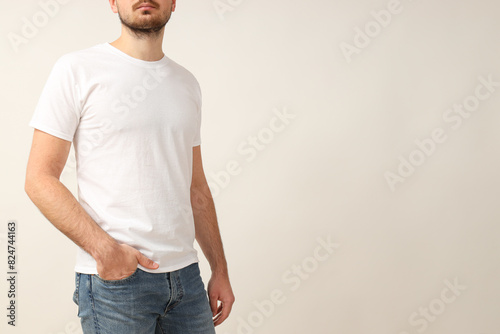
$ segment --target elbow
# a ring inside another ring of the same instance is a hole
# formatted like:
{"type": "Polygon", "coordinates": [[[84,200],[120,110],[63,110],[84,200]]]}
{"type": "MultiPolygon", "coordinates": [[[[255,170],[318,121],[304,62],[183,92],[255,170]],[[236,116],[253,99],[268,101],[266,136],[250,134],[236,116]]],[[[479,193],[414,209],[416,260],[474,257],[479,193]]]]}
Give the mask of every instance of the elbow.
{"type": "Polygon", "coordinates": [[[34,201],[38,194],[45,188],[44,186],[44,182],[45,178],[44,179],[43,175],[39,175],[35,173],[30,173],[29,170],[26,174],[25,182],[24,185],[24,189],[29,198],[33,201],[34,201]]]}
{"type": "Polygon", "coordinates": [[[26,176],[24,186],[24,190],[28,197],[32,198],[35,192],[36,184],[36,177],[35,177],[29,173],[27,173],[26,176]]]}
{"type": "Polygon", "coordinates": [[[36,200],[42,196],[46,196],[47,193],[50,193],[52,188],[53,188],[54,182],[59,182],[59,178],[52,174],[47,172],[36,169],[31,170],[29,167],[26,172],[24,187],[24,189],[29,198],[34,202],[38,202],[36,200]]]}

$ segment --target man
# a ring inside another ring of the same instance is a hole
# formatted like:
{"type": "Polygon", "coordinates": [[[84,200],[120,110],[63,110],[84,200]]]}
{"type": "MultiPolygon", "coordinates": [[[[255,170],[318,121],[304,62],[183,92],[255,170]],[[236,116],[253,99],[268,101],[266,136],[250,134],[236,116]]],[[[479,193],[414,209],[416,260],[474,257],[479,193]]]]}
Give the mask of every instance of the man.
{"type": "Polygon", "coordinates": [[[122,35],[112,43],[104,43],[64,55],[57,60],[47,81],[30,124],[34,129],[33,141],[27,168],[25,189],[30,198],[52,224],[79,246],[75,268],[75,290],[72,299],[77,305],[84,333],[142,334],[165,333],[178,334],[215,333],[215,327],[228,317],[235,299],[230,283],[213,201],[203,170],[200,146],[201,106],[201,90],[194,75],[162,53],[164,28],[175,8],[176,0],[109,0],[113,12],[118,14],[122,24],[122,35]],[[59,180],[72,143],[75,149],[78,183],[78,201],[59,180]],[[212,274],[206,291],[200,275],[197,253],[193,246],[195,237],[210,263],[212,274]]]}

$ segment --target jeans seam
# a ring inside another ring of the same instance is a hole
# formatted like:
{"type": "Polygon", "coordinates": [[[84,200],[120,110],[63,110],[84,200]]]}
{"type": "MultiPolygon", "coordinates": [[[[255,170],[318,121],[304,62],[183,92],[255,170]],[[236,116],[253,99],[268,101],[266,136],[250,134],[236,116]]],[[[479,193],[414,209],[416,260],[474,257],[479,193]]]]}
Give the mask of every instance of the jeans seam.
{"type": "Polygon", "coordinates": [[[81,277],[80,273],[77,272],[76,275],[76,284],[74,296],[74,301],[78,306],[79,304],[79,295],[80,277],[81,277]]]}
{"type": "Polygon", "coordinates": [[[182,286],[182,284],[179,273],[176,274],[178,275],[171,275],[171,283],[172,287],[175,287],[175,289],[172,289],[172,298],[177,297],[175,302],[167,308],[167,312],[171,310],[179,304],[180,304],[184,295],[184,290],[182,286]],[[175,295],[174,293],[175,290],[175,295]]]}
{"type": "Polygon", "coordinates": [[[162,328],[161,321],[158,321],[157,319],[157,325],[160,329],[162,333],[163,334],[165,334],[166,333],[164,329],[162,328]]]}
{"type": "Polygon", "coordinates": [[[92,281],[93,275],[89,275],[89,295],[91,303],[92,311],[94,320],[94,324],[96,332],[96,334],[100,334],[100,331],[98,323],[97,314],[96,310],[95,309],[95,305],[93,296],[92,291],[92,281]]]}
{"type": "Polygon", "coordinates": [[[182,284],[180,275],[179,275],[177,283],[179,292],[179,304],[182,300],[184,295],[184,290],[182,284]]]}

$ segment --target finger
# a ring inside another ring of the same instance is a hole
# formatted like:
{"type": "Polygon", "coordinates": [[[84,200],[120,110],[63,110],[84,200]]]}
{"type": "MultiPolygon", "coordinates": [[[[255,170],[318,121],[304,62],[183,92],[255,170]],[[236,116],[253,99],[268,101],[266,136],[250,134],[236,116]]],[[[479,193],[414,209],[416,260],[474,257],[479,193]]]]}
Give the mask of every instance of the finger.
{"type": "Polygon", "coordinates": [[[213,316],[215,316],[219,315],[222,309],[222,304],[220,304],[217,309],[215,313],[213,313],[213,316]]]}
{"type": "Polygon", "coordinates": [[[160,266],[152,260],[148,258],[141,253],[139,251],[137,259],[139,264],[146,268],[152,269],[156,269],[160,266]]]}
{"type": "Polygon", "coordinates": [[[222,315],[222,313],[220,313],[214,320],[214,326],[218,326],[219,325],[225,320],[222,315]]]}
{"type": "Polygon", "coordinates": [[[216,297],[210,297],[209,295],[209,300],[211,311],[212,311],[212,315],[214,316],[218,313],[217,308],[217,301],[218,301],[216,297]]]}
{"type": "Polygon", "coordinates": [[[221,317],[222,313],[221,310],[222,312],[222,306],[220,306],[216,315],[213,319],[214,323],[215,322],[221,317]]]}
{"type": "Polygon", "coordinates": [[[229,316],[230,310],[231,309],[230,305],[226,304],[223,302],[222,301],[221,308],[222,306],[222,311],[215,320],[214,325],[216,326],[220,324],[229,316]]]}

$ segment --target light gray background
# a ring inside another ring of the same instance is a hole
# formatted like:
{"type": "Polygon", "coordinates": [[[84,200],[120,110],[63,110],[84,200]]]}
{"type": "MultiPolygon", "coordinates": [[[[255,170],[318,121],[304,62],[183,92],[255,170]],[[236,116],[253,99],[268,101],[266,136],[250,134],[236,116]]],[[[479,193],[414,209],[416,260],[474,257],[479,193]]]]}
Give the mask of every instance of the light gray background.
{"type": "MultiPolygon", "coordinates": [[[[233,10],[218,14],[213,1],[179,0],[165,34],[164,52],[190,70],[199,79],[203,95],[202,149],[205,170],[214,190],[217,212],[236,300],[230,318],[217,328],[217,333],[427,334],[499,334],[500,289],[499,162],[500,86],[456,128],[442,118],[454,104],[472,101],[480,76],[500,82],[500,7],[497,0],[400,1],[400,12],[349,61],[341,51],[342,43],[354,44],[357,28],[376,27],[371,12],[390,7],[391,0],[348,0],[220,0],[233,10]],[[384,173],[398,173],[399,158],[422,157],[415,142],[430,137],[435,128],[441,128],[446,140],[438,145],[407,178],[391,191],[384,173]],[[268,141],[250,161],[237,149],[253,135],[268,141]],[[214,174],[222,172],[233,159],[241,168],[226,184],[215,187],[214,174]],[[278,132],[267,130],[277,110],[294,115],[278,132]],[[318,238],[338,244],[331,254],[319,249],[318,238]],[[292,273],[293,265],[308,271],[306,276],[292,273]],[[454,293],[447,286],[456,282],[462,287],[454,293]],[[315,250],[321,251],[322,260],[314,258],[315,250]],[[280,302],[268,300],[281,293],[280,302]]],[[[30,21],[43,10],[39,1],[19,1],[2,3],[0,41],[2,106],[0,128],[1,179],[0,216],[1,267],[6,271],[6,223],[11,219],[18,221],[18,327],[6,326],[6,278],[0,279],[1,333],[80,333],[76,306],[73,302],[75,245],[53,227],[23,193],[24,176],[33,130],[27,125],[54,61],[64,53],[117,39],[121,25],[105,0],[70,0],[15,52],[8,34],[21,34],[24,18],[30,21]]],[[[74,161],[71,157],[61,179],[75,193],[74,161]]],[[[205,285],[210,277],[209,267],[197,243],[205,285]]]]}

